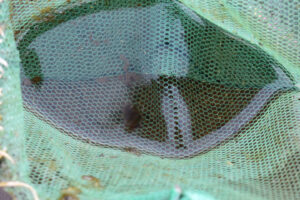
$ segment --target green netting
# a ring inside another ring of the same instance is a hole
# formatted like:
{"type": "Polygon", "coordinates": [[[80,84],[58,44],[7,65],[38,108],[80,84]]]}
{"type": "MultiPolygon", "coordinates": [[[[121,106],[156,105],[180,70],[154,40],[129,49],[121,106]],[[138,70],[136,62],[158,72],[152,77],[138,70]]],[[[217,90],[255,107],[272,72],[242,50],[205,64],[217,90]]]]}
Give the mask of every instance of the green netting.
{"type": "MultiPolygon", "coordinates": [[[[299,94],[300,72],[300,42],[299,13],[300,5],[298,1],[199,1],[147,0],[59,1],[24,1],[0,2],[0,64],[2,71],[1,86],[3,90],[1,109],[2,120],[1,149],[6,149],[16,161],[15,165],[6,163],[1,166],[0,176],[2,181],[17,180],[31,185],[42,199],[169,199],[173,200],[232,199],[297,199],[300,195],[300,140],[299,136],[300,108],[299,94]]],[[[18,199],[32,199],[30,192],[25,189],[10,189],[10,193],[18,199]]]]}

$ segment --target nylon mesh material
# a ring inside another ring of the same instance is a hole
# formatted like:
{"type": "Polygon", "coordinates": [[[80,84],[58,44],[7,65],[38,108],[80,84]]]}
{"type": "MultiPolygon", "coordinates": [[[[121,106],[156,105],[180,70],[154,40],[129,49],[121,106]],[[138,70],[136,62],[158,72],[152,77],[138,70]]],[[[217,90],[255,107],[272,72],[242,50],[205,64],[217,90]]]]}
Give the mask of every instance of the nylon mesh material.
{"type": "MultiPolygon", "coordinates": [[[[42,199],[297,199],[300,195],[299,86],[300,75],[299,16],[300,4],[296,1],[286,1],[276,4],[271,1],[184,1],[158,0],[152,1],[140,0],[68,1],[10,1],[10,21],[20,60],[19,72],[24,116],[23,142],[25,151],[20,168],[20,176],[37,190],[42,199]]],[[[15,195],[21,199],[31,199],[23,190],[15,195]]]]}

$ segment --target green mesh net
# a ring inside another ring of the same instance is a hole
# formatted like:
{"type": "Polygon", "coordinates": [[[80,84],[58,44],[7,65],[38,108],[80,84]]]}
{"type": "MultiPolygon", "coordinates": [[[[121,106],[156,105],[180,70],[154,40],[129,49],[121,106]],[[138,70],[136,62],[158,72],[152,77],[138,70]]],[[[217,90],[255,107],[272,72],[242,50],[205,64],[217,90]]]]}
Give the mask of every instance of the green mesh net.
{"type": "MultiPolygon", "coordinates": [[[[2,161],[0,176],[2,181],[21,181],[35,188],[40,199],[56,199],[62,200],[127,199],[213,200],[224,199],[298,199],[300,195],[300,77],[300,3],[296,1],[256,1],[220,0],[216,1],[184,0],[180,1],[170,0],[86,0],[0,1],[0,56],[2,97],[1,102],[1,149],[7,150],[14,159],[16,164],[2,161]]],[[[25,200],[34,198],[27,188],[9,188],[8,191],[13,198],[25,200]]]]}

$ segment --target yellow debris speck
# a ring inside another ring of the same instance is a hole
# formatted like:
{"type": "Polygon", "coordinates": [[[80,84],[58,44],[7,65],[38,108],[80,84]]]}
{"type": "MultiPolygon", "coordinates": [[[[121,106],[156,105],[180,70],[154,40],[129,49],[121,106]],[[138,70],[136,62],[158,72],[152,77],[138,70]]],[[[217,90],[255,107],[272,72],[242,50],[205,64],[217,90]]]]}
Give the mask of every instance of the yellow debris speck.
{"type": "Polygon", "coordinates": [[[85,175],[81,177],[82,179],[87,181],[91,183],[89,184],[91,184],[95,187],[99,188],[103,188],[102,187],[100,183],[100,180],[97,178],[93,176],[87,175],[85,175]]]}
{"type": "Polygon", "coordinates": [[[226,165],[233,166],[233,163],[229,161],[225,162],[228,164],[226,165]]]}
{"type": "Polygon", "coordinates": [[[51,12],[52,10],[52,8],[50,7],[46,7],[40,10],[41,15],[42,14],[46,14],[51,12]]]}
{"type": "Polygon", "coordinates": [[[65,189],[64,189],[60,192],[64,194],[69,194],[76,195],[81,193],[81,190],[79,188],[72,186],[70,187],[69,187],[65,189]]]}

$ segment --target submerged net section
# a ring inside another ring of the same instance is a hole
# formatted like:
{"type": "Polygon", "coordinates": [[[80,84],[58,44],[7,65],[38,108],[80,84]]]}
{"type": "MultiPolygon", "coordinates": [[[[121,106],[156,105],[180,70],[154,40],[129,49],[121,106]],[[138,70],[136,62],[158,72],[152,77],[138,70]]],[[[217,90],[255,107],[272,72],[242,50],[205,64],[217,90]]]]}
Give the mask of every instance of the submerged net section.
{"type": "MultiPolygon", "coordinates": [[[[273,42],[259,42],[256,46],[246,33],[258,33],[253,24],[239,29],[241,38],[229,27],[236,27],[238,22],[227,16],[235,16],[229,5],[233,6],[235,2],[199,4],[195,1],[186,2],[187,6],[178,1],[165,0],[149,1],[110,1],[11,1],[10,17],[20,58],[20,77],[25,119],[24,139],[26,156],[23,161],[22,176],[36,188],[43,198],[56,199],[78,198],[83,199],[121,199],[148,198],[156,199],[171,198],[171,189],[177,185],[185,192],[180,196],[189,195],[184,191],[206,192],[210,199],[296,199],[299,195],[299,167],[300,163],[299,146],[299,89],[296,85],[299,81],[299,57],[282,48],[275,52],[273,42]],[[219,18],[212,14],[217,11],[224,14],[219,18]],[[270,52],[266,52],[265,44],[269,44],[270,52]],[[214,24],[226,23],[222,28],[214,24]],[[150,193],[148,197],[142,196],[150,193]]],[[[296,25],[293,41],[299,42],[299,25],[296,25]]],[[[299,43],[291,42],[291,50],[299,43]]],[[[294,13],[294,17],[296,22],[300,15],[294,13]]]]}

